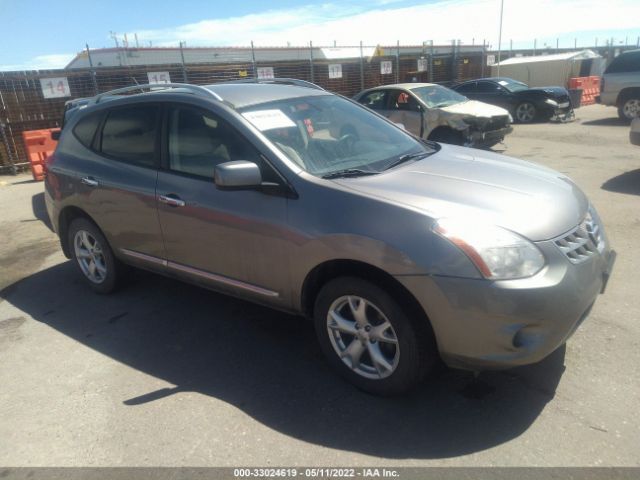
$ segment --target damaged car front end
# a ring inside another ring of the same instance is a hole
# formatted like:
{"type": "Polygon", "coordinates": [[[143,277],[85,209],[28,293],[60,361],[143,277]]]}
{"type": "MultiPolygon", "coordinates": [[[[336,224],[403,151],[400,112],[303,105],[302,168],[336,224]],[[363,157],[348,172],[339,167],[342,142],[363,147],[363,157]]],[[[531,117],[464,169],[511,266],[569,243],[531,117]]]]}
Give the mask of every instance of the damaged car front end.
{"type": "Polygon", "coordinates": [[[427,140],[472,147],[490,147],[503,141],[506,135],[512,132],[511,124],[513,120],[508,111],[502,108],[469,99],[452,90],[440,85],[425,83],[408,83],[406,84],[387,85],[363,91],[356,96],[355,100],[383,115],[413,134],[427,140]]]}

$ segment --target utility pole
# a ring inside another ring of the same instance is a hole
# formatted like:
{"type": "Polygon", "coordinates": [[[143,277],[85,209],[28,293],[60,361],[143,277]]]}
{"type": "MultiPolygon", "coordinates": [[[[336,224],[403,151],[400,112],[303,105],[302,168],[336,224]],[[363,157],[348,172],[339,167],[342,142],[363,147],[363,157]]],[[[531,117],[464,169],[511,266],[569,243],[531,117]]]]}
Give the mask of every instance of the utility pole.
{"type": "Polygon", "coordinates": [[[497,74],[498,78],[500,75],[500,71],[501,51],[501,40],[502,30],[503,14],[503,10],[504,0],[501,0],[500,13],[499,29],[498,50],[497,74]]]}

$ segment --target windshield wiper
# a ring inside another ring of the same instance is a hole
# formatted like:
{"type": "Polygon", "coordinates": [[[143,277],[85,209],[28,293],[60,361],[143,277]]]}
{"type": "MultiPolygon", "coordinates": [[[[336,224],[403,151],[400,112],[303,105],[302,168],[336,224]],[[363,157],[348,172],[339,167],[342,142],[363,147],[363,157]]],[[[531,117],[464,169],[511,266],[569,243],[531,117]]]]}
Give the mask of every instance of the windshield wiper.
{"type": "Polygon", "coordinates": [[[328,179],[346,177],[355,177],[359,176],[372,175],[380,173],[381,172],[370,170],[365,170],[354,168],[350,168],[346,169],[338,170],[322,175],[322,179],[328,179]]]}
{"type": "Polygon", "coordinates": [[[417,153],[409,154],[402,155],[397,159],[385,167],[384,170],[388,170],[394,167],[411,160],[425,157],[431,155],[432,152],[421,152],[417,153]]]}

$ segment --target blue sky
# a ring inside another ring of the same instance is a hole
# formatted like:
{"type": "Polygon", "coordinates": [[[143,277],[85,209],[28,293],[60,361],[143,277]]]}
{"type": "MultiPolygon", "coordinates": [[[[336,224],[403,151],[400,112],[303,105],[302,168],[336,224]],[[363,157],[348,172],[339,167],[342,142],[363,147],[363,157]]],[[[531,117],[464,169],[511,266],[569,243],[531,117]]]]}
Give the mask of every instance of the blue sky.
{"type": "MultiPolygon", "coordinates": [[[[192,46],[213,45],[248,45],[252,39],[259,45],[305,45],[310,39],[315,45],[356,44],[361,40],[368,44],[415,43],[432,40],[442,44],[456,38],[467,44],[484,40],[497,47],[500,0],[334,0],[208,1],[120,0],[93,2],[86,0],[59,0],[52,2],[25,0],[0,0],[0,27],[4,45],[0,52],[0,70],[62,67],[87,43],[93,48],[115,46],[109,31],[116,31],[121,40],[126,31],[131,45],[134,31],[144,45],[174,45],[183,40],[192,46]]],[[[598,36],[600,44],[614,36],[616,44],[628,38],[634,45],[640,35],[640,0],[505,0],[503,35],[503,48],[508,48],[511,38],[515,47],[532,46],[535,37],[539,45],[555,45],[555,39],[560,38],[560,46],[573,46],[575,38],[581,46],[592,45],[598,36]]]]}

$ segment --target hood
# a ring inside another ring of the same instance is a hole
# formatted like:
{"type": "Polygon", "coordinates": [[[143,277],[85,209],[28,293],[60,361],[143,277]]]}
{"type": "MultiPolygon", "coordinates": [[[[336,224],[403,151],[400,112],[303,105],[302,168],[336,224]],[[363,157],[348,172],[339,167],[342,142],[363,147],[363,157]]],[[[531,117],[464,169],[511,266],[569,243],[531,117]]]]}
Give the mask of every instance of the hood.
{"type": "Polygon", "coordinates": [[[378,175],[337,180],[341,185],[365,194],[398,203],[423,212],[432,218],[451,217],[468,217],[485,221],[514,231],[534,241],[544,240],[557,237],[575,227],[585,217],[588,207],[588,200],[582,191],[567,177],[560,173],[542,166],[494,153],[443,144],[441,150],[422,160],[399,167],[378,175]]]}
{"type": "Polygon", "coordinates": [[[501,107],[474,100],[470,100],[465,102],[461,102],[450,106],[440,108],[440,110],[445,112],[467,116],[487,117],[502,116],[506,116],[510,113],[501,107]]]}
{"type": "Polygon", "coordinates": [[[531,92],[535,93],[539,95],[547,96],[553,98],[568,96],[568,92],[565,88],[557,86],[549,86],[547,87],[538,87],[530,88],[529,90],[523,91],[523,93],[527,92],[531,93],[531,92]]]}

